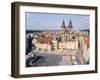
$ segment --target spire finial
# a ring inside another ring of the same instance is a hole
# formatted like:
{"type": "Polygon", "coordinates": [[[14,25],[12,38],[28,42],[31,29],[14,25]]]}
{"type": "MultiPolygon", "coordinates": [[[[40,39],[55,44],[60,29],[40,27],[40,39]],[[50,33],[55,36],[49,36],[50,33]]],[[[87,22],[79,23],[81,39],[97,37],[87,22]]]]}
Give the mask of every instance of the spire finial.
{"type": "Polygon", "coordinates": [[[73,28],[72,22],[70,18],[70,20],[68,26],[68,28],[73,28]]]}
{"type": "Polygon", "coordinates": [[[64,18],[61,26],[62,28],[66,28],[64,18]]]}

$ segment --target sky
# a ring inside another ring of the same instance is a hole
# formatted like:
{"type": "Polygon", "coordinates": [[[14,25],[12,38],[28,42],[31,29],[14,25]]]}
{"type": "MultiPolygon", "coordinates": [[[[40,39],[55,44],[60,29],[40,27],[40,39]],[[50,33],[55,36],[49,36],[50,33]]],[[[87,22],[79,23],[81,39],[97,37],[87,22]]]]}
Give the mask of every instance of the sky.
{"type": "Polygon", "coordinates": [[[89,23],[90,19],[90,16],[89,15],[85,15],[73,14],[65,14],[51,13],[38,13],[30,12],[26,12],[25,15],[25,22],[26,30],[60,30],[61,28],[61,26],[64,19],[66,26],[67,27],[70,20],[71,19],[73,27],[74,30],[78,30],[89,29],[90,25],[89,23]]]}

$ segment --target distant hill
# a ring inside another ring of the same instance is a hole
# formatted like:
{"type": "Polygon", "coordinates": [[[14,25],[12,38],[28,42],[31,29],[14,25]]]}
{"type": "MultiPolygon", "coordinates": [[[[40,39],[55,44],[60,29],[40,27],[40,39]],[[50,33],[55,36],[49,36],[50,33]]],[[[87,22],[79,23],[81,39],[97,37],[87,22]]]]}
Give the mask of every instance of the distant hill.
{"type": "Polygon", "coordinates": [[[26,30],[26,33],[30,33],[39,32],[44,32],[40,30],[26,30]]]}
{"type": "Polygon", "coordinates": [[[83,31],[89,32],[89,29],[85,29],[83,30],[79,30],[82,31],[85,32],[83,31]]]}
{"type": "Polygon", "coordinates": [[[53,32],[60,31],[62,30],[26,30],[26,33],[30,33],[39,32],[45,32],[43,31],[49,32],[53,32]]]}

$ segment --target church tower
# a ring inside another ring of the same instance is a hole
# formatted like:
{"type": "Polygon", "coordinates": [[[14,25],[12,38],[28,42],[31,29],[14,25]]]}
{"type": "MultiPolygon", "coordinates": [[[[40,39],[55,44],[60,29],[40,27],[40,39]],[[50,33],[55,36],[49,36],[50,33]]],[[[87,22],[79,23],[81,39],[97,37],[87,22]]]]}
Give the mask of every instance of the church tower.
{"type": "Polygon", "coordinates": [[[62,30],[61,41],[64,42],[66,41],[66,32],[67,28],[66,27],[64,19],[61,26],[62,30]]]}
{"type": "Polygon", "coordinates": [[[70,32],[72,32],[72,29],[73,27],[71,19],[70,20],[68,26],[69,33],[70,32]]]}
{"type": "Polygon", "coordinates": [[[66,27],[64,19],[61,26],[61,27],[64,32],[66,31],[66,27]]]}

